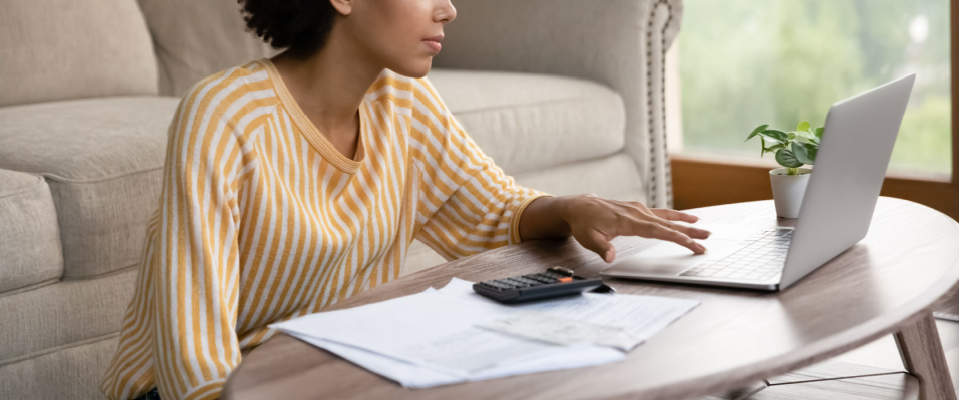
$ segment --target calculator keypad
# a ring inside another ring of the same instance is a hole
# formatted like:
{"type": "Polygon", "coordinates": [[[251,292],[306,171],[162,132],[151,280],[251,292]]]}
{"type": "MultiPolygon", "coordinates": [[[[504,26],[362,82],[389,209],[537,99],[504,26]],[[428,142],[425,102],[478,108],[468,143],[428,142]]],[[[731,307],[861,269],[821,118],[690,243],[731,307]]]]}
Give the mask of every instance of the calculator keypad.
{"type": "Polygon", "coordinates": [[[548,271],[546,272],[486,281],[478,283],[482,286],[498,290],[504,290],[526,288],[563,282],[564,276],[548,271]]]}
{"type": "Polygon", "coordinates": [[[552,267],[543,272],[485,281],[473,284],[473,288],[476,293],[501,303],[512,304],[557,297],[580,294],[587,291],[599,291],[603,293],[611,293],[613,289],[605,286],[599,278],[588,279],[576,276],[573,271],[560,267],[552,267]]]}

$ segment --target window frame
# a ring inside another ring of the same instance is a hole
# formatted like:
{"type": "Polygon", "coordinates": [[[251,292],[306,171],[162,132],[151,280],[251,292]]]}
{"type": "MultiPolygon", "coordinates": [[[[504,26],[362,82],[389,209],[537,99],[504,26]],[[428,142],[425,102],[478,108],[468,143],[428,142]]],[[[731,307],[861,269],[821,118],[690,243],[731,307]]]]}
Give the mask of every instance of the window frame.
{"type": "MultiPolygon", "coordinates": [[[[674,208],[679,210],[740,202],[772,199],[768,170],[779,167],[771,160],[746,161],[742,158],[680,151],[670,153],[674,208]]],[[[958,0],[950,0],[951,24],[951,85],[952,107],[952,169],[949,180],[937,179],[930,177],[888,174],[881,190],[881,195],[908,200],[928,206],[957,220],[960,195],[958,186],[958,119],[958,0]]]]}

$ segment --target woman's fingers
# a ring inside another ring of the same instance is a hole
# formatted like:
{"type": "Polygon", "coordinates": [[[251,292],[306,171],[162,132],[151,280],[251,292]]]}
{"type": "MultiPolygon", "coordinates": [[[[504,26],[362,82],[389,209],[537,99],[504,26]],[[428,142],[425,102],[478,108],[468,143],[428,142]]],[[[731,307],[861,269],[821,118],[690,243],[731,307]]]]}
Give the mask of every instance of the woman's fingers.
{"type": "Polygon", "coordinates": [[[660,219],[652,221],[658,223],[666,228],[674,230],[683,233],[691,238],[698,239],[707,239],[711,234],[711,232],[703,229],[675,223],[660,219]]]}
{"type": "Polygon", "coordinates": [[[608,263],[612,262],[615,258],[615,249],[604,234],[594,229],[589,229],[583,237],[576,237],[577,241],[584,247],[600,255],[603,260],[608,263]]]}
{"type": "Polygon", "coordinates": [[[628,226],[628,232],[623,232],[626,234],[658,239],[673,242],[685,247],[697,254],[705,253],[707,249],[702,245],[698,243],[682,232],[669,228],[655,222],[636,220],[631,220],[628,226]]]}
{"type": "Polygon", "coordinates": [[[654,214],[663,219],[671,221],[681,221],[691,223],[698,222],[699,218],[693,215],[670,209],[650,209],[654,214]]]}
{"type": "Polygon", "coordinates": [[[697,217],[677,211],[668,209],[651,209],[655,216],[652,220],[666,227],[683,233],[692,238],[699,239],[706,239],[711,235],[711,231],[676,223],[669,221],[677,221],[696,222],[689,219],[696,219],[697,217]]]}

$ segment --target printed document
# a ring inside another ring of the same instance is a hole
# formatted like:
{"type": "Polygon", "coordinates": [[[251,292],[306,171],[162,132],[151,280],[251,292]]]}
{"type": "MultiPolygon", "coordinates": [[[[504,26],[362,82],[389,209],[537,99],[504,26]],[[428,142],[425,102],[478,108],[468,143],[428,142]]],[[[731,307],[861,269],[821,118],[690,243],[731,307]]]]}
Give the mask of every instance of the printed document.
{"type": "Polygon", "coordinates": [[[695,307],[698,301],[648,296],[586,293],[580,296],[509,306],[497,303],[473,292],[472,283],[455,278],[440,291],[432,288],[420,293],[349,309],[318,313],[271,325],[278,330],[329,351],[407,387],[421,388],[471,380],[480,380],[512,375],[601,364],[623,360],[627,352],[695,307]],[[504,320],[513,326],[503,328],[504,320]]]}

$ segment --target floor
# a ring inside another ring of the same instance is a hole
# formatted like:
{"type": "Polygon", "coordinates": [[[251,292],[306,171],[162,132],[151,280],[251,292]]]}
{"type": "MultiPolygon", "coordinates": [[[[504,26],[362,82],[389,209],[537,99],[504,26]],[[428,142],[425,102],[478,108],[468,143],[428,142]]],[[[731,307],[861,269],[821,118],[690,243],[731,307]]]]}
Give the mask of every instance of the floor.
{"type": "MultiPolygon", "coordinates": [[[[906,381],[913,378],[907,376],[894,337],[890,335],[829,360],[759,382],[737,390],[704,397],[698,400],[781,400],[807,398],[848,400],[855,399],[901,399],[905,397],[906,381]]],[[[937,319],[936,324],[953,382],[954,389],[960,398],[958,387],[958,368],[960,332],[957,321],[937,319]]],[[[956,309],[951,313],[956,316],[956,309]]]]}
{"type": "MultiPolygon", "coordinates": [[[[801,398],[834,399],[871,399],[902,399],[907,395],[906,390],[916,384],[915,378],[906,373],[894,336],[888,335],[837,357],[731,391],[704,397],[698,400],[783,400],[801,398]]],[[[940,301],[933,313],[940,340],[955,390],[960,399],[960,383],[958,377],[960,357],[960,325],[957,321],[960,308],[960,293],[955,292],[940,301]]]]}
{"type": "MultiPolygon", "coordinates": [[[[904,371],[904,367],[895,342],[893,336],[889,335],[867,345],[834,358],[829,361],[837,361],[892,370],[904,371]]],[[[960,338],[960,329],[957,322],[938,319],[936,322],[941,341],[954,384],[954,390],[958,389],[958,360],[960,356],[958,342],[960,338]]],[[[960,390],[958,390],[958,397],[960,397],[960,390]]]]}

